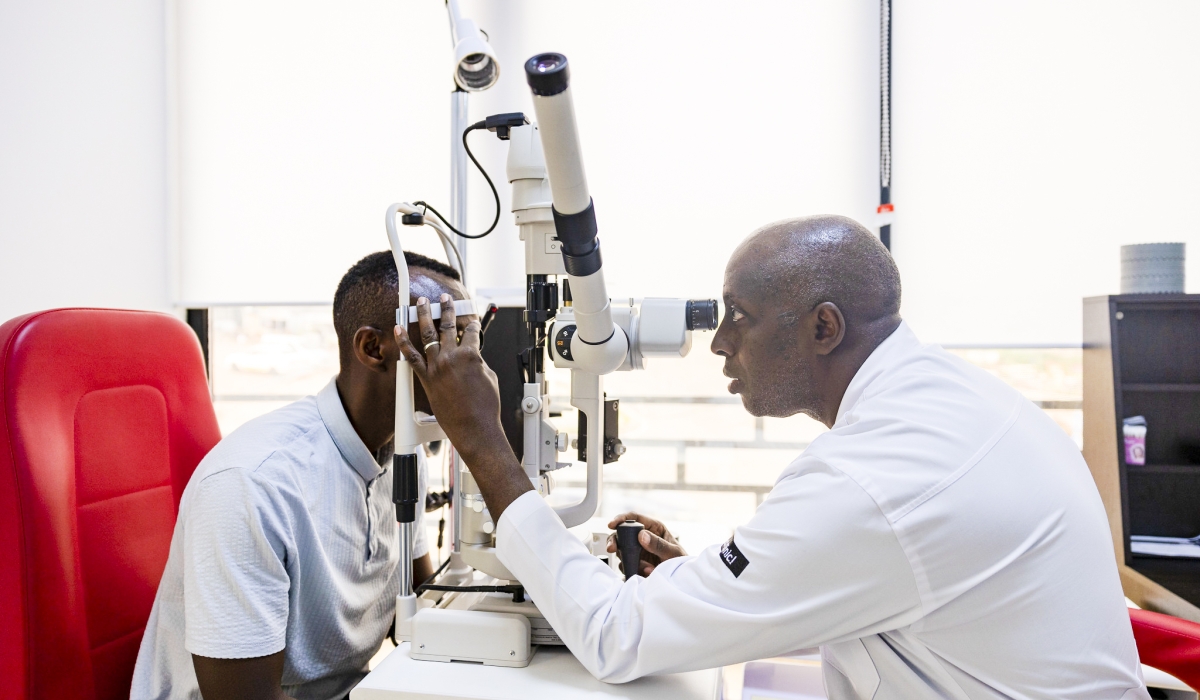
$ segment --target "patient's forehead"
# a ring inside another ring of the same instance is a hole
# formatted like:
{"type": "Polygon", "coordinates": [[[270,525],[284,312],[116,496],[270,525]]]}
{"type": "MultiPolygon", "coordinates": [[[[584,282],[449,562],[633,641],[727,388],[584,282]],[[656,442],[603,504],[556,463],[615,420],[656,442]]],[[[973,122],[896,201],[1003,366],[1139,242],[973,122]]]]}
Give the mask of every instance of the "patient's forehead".
{"type": "Polygon", "coordinates": [[[417,298],[423,296],[435,303],[443,293],[449,293],[453,299],[459,300],[467,298],[466,292],[461,283],[457,281],[440,274],[427,271],[422,268],[410,268],[410,297],[414,304],[417,298]]]}

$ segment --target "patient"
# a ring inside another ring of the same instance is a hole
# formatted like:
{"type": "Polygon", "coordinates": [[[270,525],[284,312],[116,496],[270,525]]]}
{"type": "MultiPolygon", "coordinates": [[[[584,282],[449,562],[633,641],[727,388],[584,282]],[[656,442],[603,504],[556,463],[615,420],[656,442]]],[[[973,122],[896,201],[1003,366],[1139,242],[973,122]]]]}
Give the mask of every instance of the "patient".
{"type": "MultiPolygon", "coordinates": [[[[341,700],[362,677],[392,624],[398,586],[398,531],[392,499],[392,447],[398,351],[393,333],[398,277],[391,252],[378,252],[361,259],[341,278],[333,301],[333,317],[339,345],[340,372],[319,393],[246,423],[221,441],[200,463],[183,494],[169,556],[139,651],[131,693],[131,699],[278,700],[341,700]]],[[[458,300],[466,297],[457,270],[424,256],[406,252],[413,300],[447,293],[458,300]]],[[[420,583],[433,574],[419,511],[414,536],[414,581],[420,583]]],[[[415,386],[417,408],[432,414],[420,383],[415,386]]],[[[420,493],[426,493],[425,459],[420,455],[420,493]]]]}

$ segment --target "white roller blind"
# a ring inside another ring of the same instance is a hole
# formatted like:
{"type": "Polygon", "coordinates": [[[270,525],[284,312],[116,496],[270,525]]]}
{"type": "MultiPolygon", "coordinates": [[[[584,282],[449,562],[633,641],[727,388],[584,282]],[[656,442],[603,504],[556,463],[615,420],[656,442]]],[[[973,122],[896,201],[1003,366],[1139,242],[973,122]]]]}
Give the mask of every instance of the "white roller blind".
{"type": "Polygon", "coordinates": [[[1200,142],[1196,125],[1200,79],[1199,4],[1180,1],[957,2],[952,0],[895,0],[893,34],[894,247],[905,286],[903,313],[925,340],[970,343],[1079,343],[1081,297],[1119,292],[1119,245],[1138,242],[1187,241],[1189,288],[1196,289],[1200,240],[1193,204],[1200,186],[1200,142]]]}
{"type": "MultiPolygon", "coordinates": [[[[752,229],[778,218],[831,211],[866,219],[872,215],[876,194],[878,5],[874,2],[646,2],[566,3],[547,0],[463,3],[489,35],[503,65],[499,86],[470,100],[473,119],[504,111],[532,111],[521,64],[536,51],[559,50],[570,58],[590,186],[595,197],[610,287],[618,294],[718,296],[727,255],[752,229]]],[[[181,19],[182,296],[187,303],[298,302],[328,300],[344,270],[361,254],[386,247],[382,214],[392,200],[426,198],[436,206],[448,204],[449,33],[442,3],[436,0],[324,2],[183,0],[181,19]]],[[[508,208],[504,145],[488,134],[472,136],[472,144],[500,188],[504,211],[496,234],[470,247],[472,283],[482,288],[522,285],[522,252],[508,208]]],[[[471,172],[471,229],[478,232],[491,221],[495,207],[482,179],[471,172]]],[[[416,246],[439,252],[430,234],[412,238],[416,246]]]]}
{"type": "MultiPolygon", "coordinates": [[[[525,58],[550,49],[568,55],[589,184],[594,197],[609,287],[617,295],[720,296],[722,273],[730,253],[752,229],[781,218],[818,213],[843,213],[863,220],[874,216],[878,138],[878,5],[873,1],[660,2],[569,3],[541,0],[530,2],[489,4],[487,27],[514,15],[497,13],[498,8],[522,7],[510,44],[499,47],[515,95],[508,103],[530,110],[522,69],[525,58]]],[[[476,196],[471,214],[476,223],[490,216],[490,202],[476,196]]],[[[506,111],[491,91],[472,104],[475,108],[506,111]]],[[[515,250],[510,232],[484,245],[515,250]]],[[[521,281],[521,267],[509,266],[507,280],[521,281]]],[[[496,168],[502,167],[503,149],[496,148],[496,168]]],[[[476,273],[476,284],[484,286],[488,276],[476,273]]],[[[483,190],[475,179],[473,196],[483,190]]]]}
{"type": "Polygon", "coordinates": [[[340,275],[362,254],[387,247],[382,218],[387,205],[399,198],[445,198],[448,191],[449,35],[442,3],[365,0],[344,3],[270,0],[181,0],[179,19],[181,301],[186,304],[329,301],[340,275]]]}

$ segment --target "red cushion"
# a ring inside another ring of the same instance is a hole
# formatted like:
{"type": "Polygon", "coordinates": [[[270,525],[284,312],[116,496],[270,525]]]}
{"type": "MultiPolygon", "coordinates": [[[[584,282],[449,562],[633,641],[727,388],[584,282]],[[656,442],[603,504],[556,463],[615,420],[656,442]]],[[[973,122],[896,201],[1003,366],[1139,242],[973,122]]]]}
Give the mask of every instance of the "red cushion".
{"type": "Polygon", "coordinates": [[[197,463],[220,438],[207,386],[199,344],[189,327],[170,315],[146,312],[63,308],[19,317],[0,326],[0,672],[6,696],[28,700],[107,700],[128,697],[134,661],[168,552],[180,496],[197,463]]]}
{"type": "Polygon", "coordinates": [[[1167,615],[1139,609],[1129,609],[1139,655],[1142,663],[1170,674],[1195,689],[1200,689],[1200,624],[1167,615]]]}

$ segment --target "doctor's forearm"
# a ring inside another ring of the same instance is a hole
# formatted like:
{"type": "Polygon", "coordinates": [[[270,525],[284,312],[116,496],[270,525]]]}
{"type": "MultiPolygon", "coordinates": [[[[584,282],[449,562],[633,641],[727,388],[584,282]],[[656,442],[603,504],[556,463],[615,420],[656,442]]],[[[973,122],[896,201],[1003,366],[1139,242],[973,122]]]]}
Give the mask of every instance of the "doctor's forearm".
{"type": "Polygon", "coordinates": [[[493,430],[482,431],[468,444],[457,447],[479,487],[492,518],[498,522],[501,516],[511,503],[526,492],[532,490],[532,486],[511,449],[498,423],[493,430]]]}

